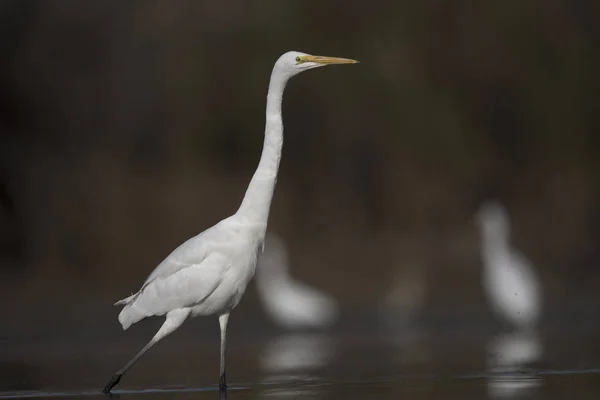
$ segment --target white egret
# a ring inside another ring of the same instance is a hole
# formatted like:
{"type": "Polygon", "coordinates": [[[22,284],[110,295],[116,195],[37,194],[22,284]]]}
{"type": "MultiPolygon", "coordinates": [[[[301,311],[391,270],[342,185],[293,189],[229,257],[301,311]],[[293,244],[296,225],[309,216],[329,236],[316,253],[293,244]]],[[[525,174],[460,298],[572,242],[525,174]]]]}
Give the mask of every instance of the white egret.
{"type": "Polygon", "coordinates": [[[307,327],[329,327],[337,320],[339,313],[336,301],[326,294],[293,279],[289,274],[289,260],[284,241],[273,233],[266,234],[264,252],[259,258],[256,276],[256,283],[259,298],[264,309],[272,321],[279,325],[289,329],[295,329],[307,327]]]}
{"type": "Polygon", "coordinates": [[[508,215],[504,207],[499,202],[486,202],[477,212],[477,216],[482,238],[481,248],[483,267],[483,284],[485,292],[496,314],[521,329],[529,329],[534,328],[538,321],[541,307],[541,301],[539,281],[530,262],[510,245],[510,224],[508,215]]]}
{"type": "Polygon", "coordinates": [[[271,74],[266,106],[266,121],[263,150],[257,169],[253,176],[240,206],[236,213],[185,242],[176,249],[154,269],[137,293],[115,303],[124,306],[118,318],[124,330],[136,322],[152,316],[166,316],[165,322],[148,344],[121,369],[115,373],[103,390],[106,394],[119,382],[122,376],[140,357],[160,340],[174,331],[189,317],[214,315],[218,316],[221,334],[219,390],[226,390],[225,359],[227,325],[230,313],[238,304],[255,272],[257,259],[263,245],[271,202],[277,178],[283,142],[283,128],[281,107],[284,89],[289,79],[303,71],[332,64],[352,64],[358,62],[350,59],[316,56],[298,52],[287,52],[277,60],[271,74]]]}

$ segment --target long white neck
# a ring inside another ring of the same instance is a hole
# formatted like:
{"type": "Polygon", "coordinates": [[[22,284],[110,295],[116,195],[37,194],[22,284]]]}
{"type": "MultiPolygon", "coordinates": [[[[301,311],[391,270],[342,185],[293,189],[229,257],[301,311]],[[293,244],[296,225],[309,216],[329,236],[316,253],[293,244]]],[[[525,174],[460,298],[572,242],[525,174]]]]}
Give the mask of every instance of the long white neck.
{"type": "Polygon", "coordinates": [[[508,256],[510,252],[510,238],[509,232],[501,227],[491,226],[486,229],[484,229],[482,241],[482,251],[484,260],[489,261],[485,264],[491,264],[491,261],[508,256]]]}
{"type": "Polygon", "coordinates": [[[253,176],[236,215],[243,218],[247,223],[263,225],[266,230],[271,203],[277,179],[283,144],[283,128],[281,107],[283,94],[288,78],[279,74],[275,68],[271,75],[266,107],[266,119],[264,143],[262,153],[258,167],[253,176]]]}

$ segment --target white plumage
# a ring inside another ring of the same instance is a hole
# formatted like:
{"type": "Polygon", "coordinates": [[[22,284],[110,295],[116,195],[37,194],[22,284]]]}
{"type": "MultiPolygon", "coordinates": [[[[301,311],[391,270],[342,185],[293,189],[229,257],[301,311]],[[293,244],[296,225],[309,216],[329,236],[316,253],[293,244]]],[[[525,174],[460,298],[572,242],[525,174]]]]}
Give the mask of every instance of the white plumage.
{"type": "Polygon", "coordinates": [[[138,293],[117,303],[126,305],[119,315],[119,321],[125,330],[131,325],[147,317],[164,315],[173,310],[184,309],[192,316],[212,315],[232,310],[238,303],[255,270],[255,263],[264,233],[265,225],[249,224],[245,226],[235,219],[235,215],[220,222],[199,235],[188,240],[175,250],[152,272],[138,293]]]}
{"type": "Polygon", "coordinates": [[[272,321],[281,326],[290,329],[318,327],[327,327],[336,322],[339,314],[337,303],[332,297],[316,289],[295,280],[289,275],[289,261],[285,244],[282,239],[273,233],[268,233],[265,242],[265,248],[263,253],[260,257],[256,277],[256,282],[259,298],[264,309],[272,321]]]}
{"type": "Polygon", "coordinates": [[[496,314],[520,329],[533,329],[537,324],[540,316],[541,300],[539,282],[530,262],[510,245],[510,224],[508,215],[504,207],[499,202],[488,202],[481,207],[477,214],[482,240],[481,248],[483,265],[483,283],[485,292],[496,314]]]}
{"type": "Polygon", "coordinates": [[[283,142],[283,128],[281,106],[284,89],[289,79],[302,71],[330,64],[348,64],[357,62],[349,59],[315,56],[297,52],[287,52],[278,59],[272,71],[267,98],[265,135],[263,150],[258,167],[252,178],[242,202],[236,213],[182,244],[155,268],[137,293],[115,303],[124,306],[118,318],[124,329],[147,317],[166,315],[166,320],[154,337],[135,357],[113,376],[103,391],[107,393],[119,382],[122,376],[139,358],[157,342],[178,328],[188,317],[214,315],[218,316],[221,330],[220,389],[226,389],[225,364],[226,331],[229,314],[237,305],[254,273],[259,252],[263,245],[271,202],[276,182],[283,142]]]}

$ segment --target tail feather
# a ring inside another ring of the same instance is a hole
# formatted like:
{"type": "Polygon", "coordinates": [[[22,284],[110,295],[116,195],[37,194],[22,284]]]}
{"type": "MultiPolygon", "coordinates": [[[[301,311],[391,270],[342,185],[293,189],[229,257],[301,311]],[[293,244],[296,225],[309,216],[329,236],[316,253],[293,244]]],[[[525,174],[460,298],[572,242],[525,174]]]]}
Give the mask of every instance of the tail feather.
{"type": "Polygon", "coordinates": [[[126,330],[132,325],[147,317],[148,315],[137,307],[136,308],[135,303],[129,303],[122,309],[118,317],[118,319],[122,326],[123,330],[126,330]]]}
{"type": "Polygon", "coordinates": [[[124,305],[124,307],[119,314],[118,319],[122,326],[123,330],[127,330],[130,326],[143,319],[147,317],[147,315],[137,307],[136,307],[134,302],[138,295],[138,292],[124,299],[118,301],[113,305],[124,305]]]}
{"type": "Polygon", "coordinates": [[[136,294],[132,294],[132,295],[124,299],[120,300],[115,303],[114,302],[114,306],[121,305],[126,305],[130,303],[137,295],[137,292],[136,294]]]}

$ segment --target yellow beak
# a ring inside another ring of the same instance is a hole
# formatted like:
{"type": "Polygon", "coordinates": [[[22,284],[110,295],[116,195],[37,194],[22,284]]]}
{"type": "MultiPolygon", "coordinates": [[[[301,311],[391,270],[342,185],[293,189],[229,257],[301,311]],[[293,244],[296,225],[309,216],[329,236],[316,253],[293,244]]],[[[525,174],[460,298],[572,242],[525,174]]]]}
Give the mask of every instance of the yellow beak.
{"type": "Polygon", "coordinates": [[[359,63],[359,61],[351,59],[331,57],[307,55],[302,57],[302,62],[311,62],[324,65],[331,64],[352,64],[359,63]]]}

